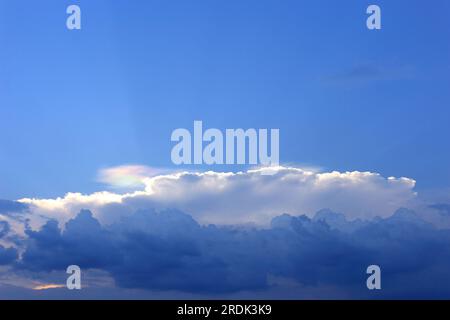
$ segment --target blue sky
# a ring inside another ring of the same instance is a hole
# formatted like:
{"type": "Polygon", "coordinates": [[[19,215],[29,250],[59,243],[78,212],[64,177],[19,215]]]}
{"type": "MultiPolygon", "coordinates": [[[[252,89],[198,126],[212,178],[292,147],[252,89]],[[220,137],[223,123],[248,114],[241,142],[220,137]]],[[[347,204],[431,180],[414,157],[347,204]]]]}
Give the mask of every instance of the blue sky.
{"type": "MultiPolygon", "coordinates": [[[[28,196],[55,197],[70,191],[90,192],[102,188],[94,181],[98,168],[134,163],[157,167],[172,167],[170,133],[177,128],[192,128],[193,120],[202,120],[205,127],[226,128],[280,128],[280,162],[344,171],[349,170],[375,171],[387,176],[405,176],[417,179],[417,189],[449,188],[450,168],[449,136],[450,30],[447,15],[450,9],[449,1],[435,0],[432,5],[425,1],[375,1],[382,7],[382,31],[370,31],[365,27],[367,1],[340,2],[332,1],[164,1],[4,1],[0,1],[0,36],[2,47],[0,54],[0,197],[12,199],[28,196]],[[82,10],[82,31],[68,31],[65,26],[65,9],[70,4],[79,4],[82,10]]],[[[236,170],[240,168],[216,167],[216,170],[236,170]]]]}
{"type": "Polygon", "coordinates": [[[180,297],[195,298],[448,298],[450,294],[450,205],[450,125],[450,21],[448,0],[422,1],[243,0],[235,1],[42,0],[38,1],[0,0],[0,298],[131,298],[180,297]],[[194,120],[202,120],[205,128],[280,128],[280,166],[272,169],[238,166],[186,166],[181,173],[171,160],[171,132],[178,128],[192,129],[194,120]],[[64,289],[67,265],[78,264],[83,271],[83,291],[74,293],[64,289]],[[380,265],[383,277],[383,292],[368,291],[365,284],[368,264],[380,265]],[[366,28],[366,8],[373,3],[382,7],[382,30],[372,32],[366,28]],[[82,9],[82,30],[68,31],[66,8],[75,3],[82,9]]]}

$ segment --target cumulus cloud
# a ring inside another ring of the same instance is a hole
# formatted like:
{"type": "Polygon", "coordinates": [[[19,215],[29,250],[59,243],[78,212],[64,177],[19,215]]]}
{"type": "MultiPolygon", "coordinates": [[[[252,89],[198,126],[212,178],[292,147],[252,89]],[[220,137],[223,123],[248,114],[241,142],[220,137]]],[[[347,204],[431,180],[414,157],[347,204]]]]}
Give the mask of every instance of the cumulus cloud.
{"type": "MultiPolygon", "coordinates": [[[[140,178],[145,187],[143,190],[121,194],[110,192],[100,192],[87,195],[76,193],[68,193],[65,197],[54,199],[21,199],[20,202],[29,206],[31,211],[35,214],[56,219],[62,223],[75,216],[78,211],[84,208],[89,208],[97,219],[103,223],[111,224],[124,215],[128,215],[140,209],[152,208],[156,209],[175,208],[189,213],[202,224],[236,224],[251,223],[266,226],[274,216],[283,213],[312,215],[316,211],[325,207],[345,213],[347,218],[352,219],[360,218],[369,219],[376,216],[387,217],[398,208],[409,204],[414,200],[416,195],[414,191],[415,181],[409,178],[384,177],[377,173],[365,172],[320,172],[288,167],[264,168],[235,173],[205,172],[181,172],[140,178]],[[267,175],[267,170],[272,170],[271,175],[267,175]]],[[[122,169],[114,169],[112,176],[119,180],[118,176],[122,169]]]]}
{"type": "Polygon", "coordinates": [[[16,249],[12,248],[6,248],[0,245],[0,266],[2,265],[6,265],[10,264],[17,259],[18,255],[18,253],[16,249]]]}
{"type": "Polygon", "coordinates": [[[16,263],[16,269],[36,272],[62,270],[69,264],[77,264],[83,269],[97,268],[107,271],[113,278],[118,287],[151,290],[173,290],[211,295],[242,291],[261,292],[284,284],[286,290],[299,285],[311,288],[336,287],[340,290],[331,297],[365,298],[373,294],[379,297],[397,298],[450,297],[450,230],[438,230],[423,220],[413,211],[402,209],[390,217],[376,219],[372,221],[348,221],[341,215],[328,210],[321,211],[312,217],[283,214],[272,219],[270,227],[266,228],[233,227],[198,224],[191,216],[176,210],[155,211],[151,210],[137,212],[110,226],[102,226],[89,211],[83,211],[68,222],[63,230],[53,221],[49,221],[39,230],[29,232],[22,259],[16,263]],[[378,293],[371,293],[365,288],[366,268],[372,264],[380,264],[383,274],[383,291],[378,293]]]}
{"type": "Polygon", "coordinates": [[[88,268],[101,268],[113,263],[116,256],[113,242],[109,234],[101,227],[99,222],[93,218],[89,211],[83,210],[78,214],[76,218],[69,221],[66,225],[66,229],[61,233],[56,220],[50,220],[38,231],[34,231],[30,229],[26,229],[27,238],[25,242],[26,251],[23,253],[21,261],[29,269],[35,271],[48,271],[67,268],[74,261],[88,268]]]}
{"type": "Polygon", "coordinates": [[[351,297],[358,298],[371,297],[365,286],[367,265],[379,264],[383,271],[383,297],[450,297],[450,245],[450,229],[432,225],[429,212],[433,211],[442,220],[448,219],[448,205],[438,205],[419,213],[401,208],[415,202],[414,179],[386,177],[370,172],[322,172],[286,167],[271,167],[232,173],[206,172],[181,172],[141,177],[143,189],[123,194],[105,191],[86,195],[73,193],[54,199],[22,199],[18,201],[27,209],[20,212],[20,220],[9,218],[0,224],[0,236],[12,240],[12,233],[22,224],[21,233],[10,246],[0,245],[0,265],[8,266],[15,275],[41,275],[40,284],[59,283],[41,276],[65,271],[68,265],[77,264],[84,270],[96,270],[107,274],[113,281],[113,287],[125,290],[156,290],[208,296],[214,295],[251,293],[245,297],[266,297],[267,292],[276,292],[279,297],[296,287],[304,298],[310,293],[327,298],[351,297]]]}

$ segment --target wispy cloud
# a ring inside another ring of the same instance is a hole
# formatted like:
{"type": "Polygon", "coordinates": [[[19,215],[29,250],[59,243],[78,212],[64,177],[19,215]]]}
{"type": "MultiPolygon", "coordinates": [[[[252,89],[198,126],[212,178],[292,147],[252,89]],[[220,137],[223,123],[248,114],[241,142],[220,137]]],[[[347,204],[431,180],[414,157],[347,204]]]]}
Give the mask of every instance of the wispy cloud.
{"type": "Polygon", "coordinates": [[[142,165],[122,165],[118,166],[100,169],[97,177],[97,181],[104,183],[113,188],[124,189],[137,189],[145,187],[144,179],[160,174],[165,170],[150,167],[142,165]]]}
{"type": "Polygon", "coordinates": [[[61,284],[41,284],[43,285],[38,285],[34,287],[33,286],[33,290],[39,291],[44,290],[56,289],[60,288],[64,288],[65,286],[61,284]]]}
{"type": "Polygon", "coordinates": [[[368,84],[374,81],[386,81],[402,79],[412,79],[416,71],[412,67],[404,65],[393,64],[389,65],[372,62],[367,62],[365,63],[358,63],[330,74],[322,78],[323,81],[333,84],[344,84],[348,85],[363,84],[368,84]]]}

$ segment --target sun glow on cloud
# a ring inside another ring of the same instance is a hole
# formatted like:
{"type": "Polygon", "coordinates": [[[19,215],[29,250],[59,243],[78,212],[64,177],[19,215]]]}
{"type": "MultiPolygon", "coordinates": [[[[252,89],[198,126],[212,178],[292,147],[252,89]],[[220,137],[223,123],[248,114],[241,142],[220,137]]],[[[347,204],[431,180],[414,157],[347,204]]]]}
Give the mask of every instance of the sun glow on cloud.
{"type": "Polygon", "coordinates": [[[144,179],[154,176],[163,172],[163,170],[159,169],[151,168],[146,166],[140,165],[124,165],[120,166],[101,169],[98,174],[97,180],[110,186],[114,188],[126,189],[137,188],[144,186],[144,179]]]}
{"type": "MultiPolygon", "coordinates": [[[[416,199],[415,181],[409,178],[385,177],[375,172],[327,172],[311,169],[279,166],[270,168],[272,174],[266,175],[268,168],[258,168],[240,172],[178,172],[146,177],[142,179],[144,185],[140,190],[126,193],[100,192],[91,194],[71,193],[56,199],[21,199],[27,209],[20,216],[26,227],[21,248],[0,250],[0,256],[10,264],[19,266],[17,278],[23,275],[23,270],[43,274],[60,270],[68,262],[81,264],[90,272],[94,270],[94,277],[108,275],[104,288],[151,290],[175,290],[189,294],[251,292],[255,290],[273,290],[267,276],[275,275],[295,284],[295,290],[322,290],[322,283],[328,286],[343,286],[338,295],[351,293],[357,280],[354,276],[372,262],[374,253],[379,263],[397,270],[393,277],[401,280],[414,267],[415,272],[397,292],[387,294],[402,297],[415,290],[422,290],[424,281],[447,278],[449,259],[448,243],[449,231],[438,229],[423,219],[428,213],[409,209],[421,201],[416,199]],[[443,258],[438,261],[434,259],[414,259],[425,256],[434,257],[438,251],[443,258]],[[45,217],[41,224],[29,225],[38,217],[45,217]],[[178,266],[168,270],[167,264],[178,266]],[[341,284],[344,273],[346,285],[341,284]],[[217,252],[222,253],[217,263],[217,252]],[[304,289],[305,283],[313,287],[304,289]],[[228,225],[239,225],[230,229],[228,225]]],[[[39,282],[8,277],[6,281],[33,291],[36,295],[61,294],[56,289],[65,287],[52,275],[39,282]]],[[[448,282],[439,283],[446,295],[448,282]]],[[[280,292],[291,292],[292,288],[283,287],[280,292]]],[[[360,298],[358,289],[353,295],[360,298]]],[[[446,217],[447,207],[442,207],[446,217]]],[[[95,281],[102,286],[104,281],[95,281]]]]}
{"type": "Polygon", "coordinates": [[[105,181],[119,184],[128,179],[139,181],[143,185],[141,190],[120,194],[105,191],[86,195],[78,193],[68,193],[65,197],[54,199],[21,199],[20,201],[29,205],[32,219],[33,214],[55,219],[62,223],[73,217],[82,209],[89,209],[100,222],[109,224],[140,209],[153,208],[157,210],[168,208],[175,208],[189,213],[202,224],[230,224],[249,223],[261,225],[267,225],[274,216],[283,213],[311,215],[320,209],[327,208],[345,213],[348,219],[370,219],[376,216],[387,217],[400,207],[409,205],[417,197],[414,191],[415,181],[409,178],[386,178],[377,173],[367,172],[320,172],[298,168],[282,166],[270,169],[272,175],[267,175],[267,168],[259,168],[241,172],[180,172],[155,175],[155,170],[141,166],[135,167],[122,166],[116,168],[104,169],[100,171],[105,181]]]}
{"type": "Polygon", "coordinates": [[[39,291],[53,289],[63,288],[66,286],[59,284],[42,284],[44,285],[40,285],[33,287],[33,290],[39,291]]]}

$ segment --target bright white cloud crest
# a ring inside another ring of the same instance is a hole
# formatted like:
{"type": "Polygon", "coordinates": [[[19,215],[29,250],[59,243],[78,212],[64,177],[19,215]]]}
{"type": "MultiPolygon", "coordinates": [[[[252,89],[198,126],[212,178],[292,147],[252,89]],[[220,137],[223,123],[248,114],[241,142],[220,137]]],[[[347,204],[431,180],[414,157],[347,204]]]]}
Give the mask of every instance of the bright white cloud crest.
{"type": "MultiPolygon", "coordinates": [[[[141,179],[146,189],[122,195],[110,192],[102,192],[85,195],[77,193],[68,193],[64,198],[50,199],[23,199],[19,201],[29,204],[31,208],[31,215],[55,218],[62,223],[73,217],[83,208],[89,209],[100,222],[108,224],[118,220],[121,216],[131,214],[137,210],[152,208],[158,209],[175,208],[191,214],[200,223],[230,224],[251,223],[262,225],[269,223],[271,218],[282,213],[312,215],[318,210],[326,208],[345,213],[348,219],[362,218],[369,219],[376,216],[387,217],[400,207],[407,206],[414,200],[416,195],[414,191],[415,181],[408,178],[386,178],[376,173],[366,172],[317,172],[289,167],[270,168],[276,172],[272,175],[264,174],[267,169],[258,169],[235,173],[206,172],[202,173],[185,172],[159,175],[141,179]]],[[[115,179],[120,179],[119,174],[122,169],[110,169],[115,179]]],[[[140,167],[139,176],[143,172],[140,167]]]]}

